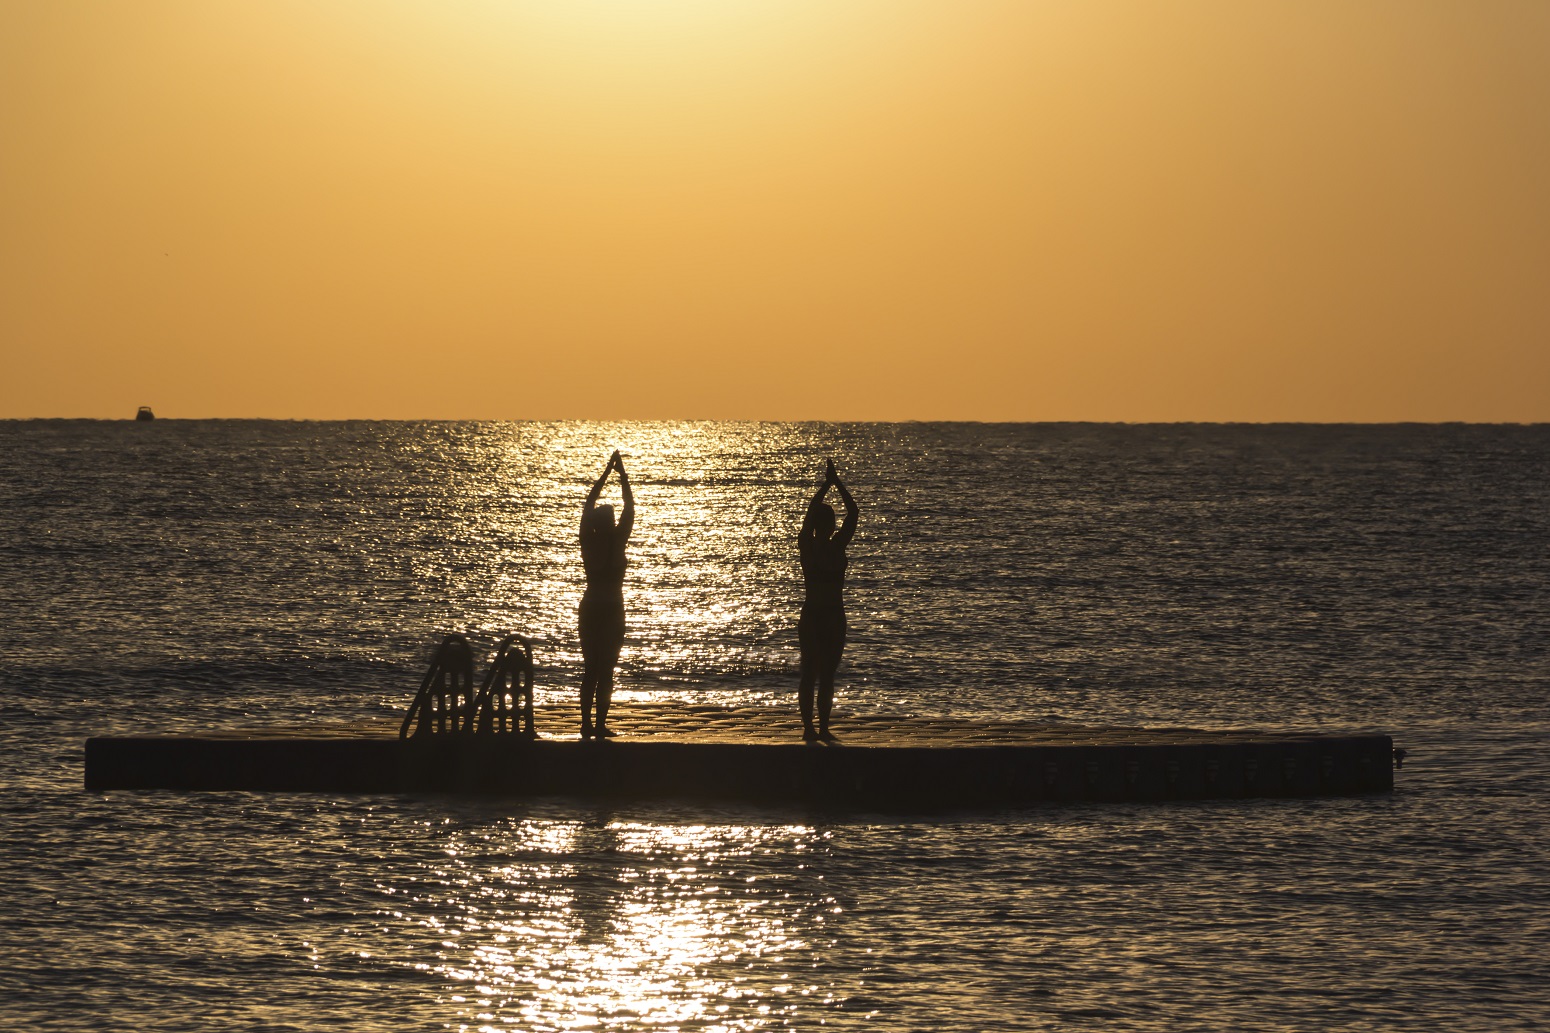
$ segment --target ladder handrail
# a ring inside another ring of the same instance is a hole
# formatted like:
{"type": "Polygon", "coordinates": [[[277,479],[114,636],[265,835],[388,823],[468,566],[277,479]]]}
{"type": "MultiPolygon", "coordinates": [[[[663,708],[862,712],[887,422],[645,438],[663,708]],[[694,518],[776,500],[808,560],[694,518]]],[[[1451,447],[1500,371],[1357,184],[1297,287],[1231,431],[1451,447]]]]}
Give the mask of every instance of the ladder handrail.
{"type": "Polygon", "coordinates": [[[415,735],[460,731],[472,723],[473,708],[473,659],[471,646],[462,634],[447,634],[433,653],[431,664],[400,727],[399,738],[405,739],[415,735]]]}
{"type": "Polygon", "coordinates": [[[470,707],[471,718],[465,726],[465,732],[483,734],[519,733],[535,738],[533,689],[534,673],[531,644],[523,635],[506,636],[499,644],[482,686],[470,707]],[[512,703],[509,711],[506,704],[508,681],[512,703]],[[511,719],[511,728],[507,727],[507,719],[511,719]]]}

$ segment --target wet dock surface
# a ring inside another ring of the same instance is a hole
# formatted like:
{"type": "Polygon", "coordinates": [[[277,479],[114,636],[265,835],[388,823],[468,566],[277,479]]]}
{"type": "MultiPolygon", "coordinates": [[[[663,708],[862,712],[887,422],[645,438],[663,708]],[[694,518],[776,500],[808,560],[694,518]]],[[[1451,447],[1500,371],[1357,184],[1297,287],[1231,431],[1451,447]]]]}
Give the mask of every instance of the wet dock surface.
{"type": "MultiPolygon", "coordinates": [[[[1213,730],[1076,724],[1071,722],[980,719],[957,716],[858,714],[835,710],[832,727],[842,746],[878,748],[958,748],[1053,745],[1099,745],[1291,741],[1321,737],[1323,733],[1245,729],[1213,730]]],[[[712,705],[625,701],[612,705],[609,724],[619,735],[610,745],[639,742],[708,743],[775,746],[802,744],[801,723],[796,712],[768,706],[728,707],[712,705]]],[[[397,721],[384,719],[352,725],[318,726],[259,726],[187,734],[211,738],[397,738],[397,721]]],[[[542,740],[578,740],[579,711],[574,707],[539,707],[536,728],[542,740]]]]}
{"type": "Polygon", "coordinates": [[[342,792],[461,792],[622,799],[692,798],[909,810],[1087,801],[1153,801],[1264,796],[1315,796],[1387,791],[1392,788],[1392,742],[1385,734],[1337,735],[1290,731],[1110,727],[1000,720],[838,713],[833,718],[838,744],[804,744],[796,714],[768,706],[735,708],[619,700],[608,721],[619,737],[606,742],[580,741],[575,708],[540,707],[537,741],[509,735],[439,735],[399,741],[397,724],[383,721],[328,728],[257,728],[183,735],[95,738],[87,742],[85,780],[88,788],[342,792]]]}

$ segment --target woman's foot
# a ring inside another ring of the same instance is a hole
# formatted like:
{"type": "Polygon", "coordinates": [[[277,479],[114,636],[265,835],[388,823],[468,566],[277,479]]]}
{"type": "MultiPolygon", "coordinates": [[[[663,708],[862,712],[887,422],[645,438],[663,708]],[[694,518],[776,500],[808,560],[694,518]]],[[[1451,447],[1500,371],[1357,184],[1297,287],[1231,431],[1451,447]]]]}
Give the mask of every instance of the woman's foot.
{"type": "Polygon", "coordinates": [[[824,728],[819,731],[817,738],[825,742],[833,744],[838,744],[839,740],[834,735],[828,728],[824,728]]]}
{"type": "Polygon", "coordinates": [[[594,737],[601,739],[612,738],[618,735],[614,731],[599,723],[593,730],[594,737]]]}
{"type": "Polygon", "coordinates": [[[580,737],[583,741],[594,736],[594,729],[590,723],[582,722],[580,729],[580,737]]]}
{"type": "Polygon", "coordinates": [[[813,727],[809,726],[804,728],[803,737],[804,742],[809,743],[816,743],[819,739],[819,734],[813,727]]]}

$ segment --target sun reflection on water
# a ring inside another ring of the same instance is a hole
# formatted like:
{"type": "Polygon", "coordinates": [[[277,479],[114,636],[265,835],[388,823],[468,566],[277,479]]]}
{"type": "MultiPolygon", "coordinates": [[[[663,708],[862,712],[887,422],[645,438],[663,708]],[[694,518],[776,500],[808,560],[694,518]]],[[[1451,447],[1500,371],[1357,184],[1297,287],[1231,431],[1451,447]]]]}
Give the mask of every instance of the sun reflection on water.
{"type": "MultiPolygon", "coordinates": [[[[576,536],[583,498],[615,448],[625,456],[638,509],[624,593],[628,617],[616,698],[742,705],[794,692],[800,580],[793,540],[805,501],[820,473],[811,443],[799,427],[770,425],[568,423],[476,425],[446,429],[460,479],[429,477],[410,491],[417,538],[381,551],[408,557],[419,609],[484,645],[515,631],[535,642],[539,707],[574,707],[581,666],[576,612],[585,584],[576,536]]],[[[839,905],[808,857],[826,849],[827,834],[807,826],[528,819],[435,827],[437,854],[377,885],[382,924],[415,945],[397,960],[429,981],[449,1021],[471,1029],[752,1029],[810,1024],[816,1010],[839,1007],[856,991],[821,963],[832,949],[839,905]]],[[[620,503],[617,484],[611,480],[602,501],[620,503]]]]}
{"type": "MultiPolygon", "coordinates": [[[[585,585],[576,537],[583,498],[615,447],[622,452],[634,486],[637,514],[625,587],[627,627],[617,686],[621,693],[667,694],[789,690],[795,679],[795,624],[801,588],[792,541],[807,494],[819,473],[813,454],[794,427],[773,425],[560,423],[470,426],[455,442],[459,467],[476,476],[421,484],[427,546],[410,550],[413,577],[448,627],[492,642],[511,631],[527,635],[538,647],[540,702],[573,694],[581,667],[576,611],[585,585]]],[[[602,501],[620,505],[618,482],[611,478],[602,501]]]]}
{"type": "Polygon", "coordinates": [[[378,911],[383,919],[418,926],[435,955],[413,965],[451,988],[443,1000],[469,1028],[553,1030],[635,1028],[742,1030],[789,1025],[797,1009],[835,1006],[836,992],[814,981],[818,957],[831,941],[824,923],[840,910],[818,874],[794,860],[825,844],[826,834],[805,825],[718,825],[529,820],[450,833],[443,856],[425,864],[408,885],[377,884],[398,907],[378,911]]]}

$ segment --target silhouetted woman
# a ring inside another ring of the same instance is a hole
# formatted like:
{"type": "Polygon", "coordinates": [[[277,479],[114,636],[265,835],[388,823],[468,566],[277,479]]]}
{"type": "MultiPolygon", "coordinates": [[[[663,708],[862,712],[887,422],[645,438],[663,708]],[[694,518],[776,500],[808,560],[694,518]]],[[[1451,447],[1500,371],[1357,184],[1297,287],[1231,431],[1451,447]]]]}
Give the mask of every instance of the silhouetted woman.
{"type": "Polygon", "coordinates": [[[580,546],[588,583],[579,608],[579,628],[584,664],[581,692],[581,738],[608,738],[616,734],[606,726],[615,669],[623,642],[625,623],[622,585],[627,563],[625,549],[632,530],[634,514],[633,495],[620,453],[616,450],[586,498],[580,525],[580,546]],[[623,498],[623,512],[616,525],[612,506],[596,504],[611,471],[617,470],[623,498]],[[597,708],[595,724],[593,720],[594,700],[597,708]]]}
{"type": "Polygon", "coordinates": [[[798,626],[801,661],[799,700],[806,741],[834,741],[829,726],[835,676],[846,641],[846,620],[843,602],[843,585],[847,561],[845,550],[857,527],[858,507],[839,477],[831,459],[827,462],[824,480],[809,504],[797,541],[805,585],[805,597],[798,626]],[[822,500],[831,486],[837,489],[847,510],[843,524],[836,530],[836,511],[822,500]],[[814,683],[817,687],[817,728],[814,724],[814,683]]]}

